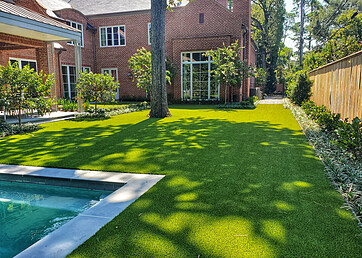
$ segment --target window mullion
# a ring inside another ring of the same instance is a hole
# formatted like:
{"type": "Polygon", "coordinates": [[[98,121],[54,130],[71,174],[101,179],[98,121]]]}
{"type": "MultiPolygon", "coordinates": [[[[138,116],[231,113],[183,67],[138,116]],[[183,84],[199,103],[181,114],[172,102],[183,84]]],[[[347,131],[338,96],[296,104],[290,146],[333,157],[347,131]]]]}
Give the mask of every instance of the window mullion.
{"type": "Polygon", "coordinates": [[[118,45],[121,46],[121,27],[118,27],[118,31],[117,29],[118,33],[118,45]]]}
{"type": "Polygon", "coordinates": [[[70,78],[70,67],[68,64],[67,69],[68,84],[68,98],[72,99],[71,98],[71,88],[70,83],[71,85],[70,78]]]}
{"type": "Polygon", "coordinates": [[[208,99],[210,99],[210,93],[211,89],[210,84],[210,80],[211,72],[210,74],[211,68],[210,57],[208,57],[209,62],[208,63],[208,99]]]}
{"type": "Polygon", "coordinates": [[[190,98],[192,101],[193,97],[193,69],[192,56],[192,52],[190,55],[190,61],[191,59],[190,66],[190,98]]]}

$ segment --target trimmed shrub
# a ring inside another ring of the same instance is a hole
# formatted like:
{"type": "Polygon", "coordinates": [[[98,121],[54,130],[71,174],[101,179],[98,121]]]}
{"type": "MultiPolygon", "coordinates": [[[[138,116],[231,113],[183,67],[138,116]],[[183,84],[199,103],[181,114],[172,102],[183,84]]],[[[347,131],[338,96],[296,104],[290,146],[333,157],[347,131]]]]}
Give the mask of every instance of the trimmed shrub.
{"type": "Polygon", "coordinates": [[[292,83],[288,85],[287,92],[287,97],[290,98],[293,103],[298,105],[301,106],[304,101],[308,101],[310,98],[312,94],[311,93],[312,82],[309,78],[308,72],[304,71],[300,71],[296,73],[295,72],[294,78],[292,83]]]}
{"type": "Polygon", "coordinates": [[[302,107],[305,111],[305,113],[319,125],[324,131],[329,132],[333,132],[338,128],[340,127],[343,122],[341,118],[340,114],[335,114],[328,110],[326,106],[322,105],[323,106],[318,106],[312,101],[306,101],[308,102],[303,102],[302,107]]]}
{"type": "Polygon", "coordinates": [[[334,142],[341,147],[346,151],[349,152],[354,159],[362,159],[362,120],[357,117],[354,118],[350,124],[347,119],[342,122],[340,114],[333,113],[324,106],[317,106],[313,101],[309,101],[303,103],[302,107],[308,117],[318,124],[321,129],[325,132],[333,135],[336,140],[334,142]]]}
{"type": "Polygon", "coordinates": [[[28,123],[20,125],[16,124],[8,124],[4,119],[0,119],[0,137],[4,137],[17,134],[30,132],[35,131],[39,129],[39,126],[36,124],[28,123]]]}
{"type": "Polygon", "coordinates": [[[336,131],[337,137],[337,144],[343,148],[350,152],[355,159],[362,160],[362,120],[357,117],[355,117],[352,121],[352,123],[349,123],[347,118],[343,123],[342,122],[336,131]]]}

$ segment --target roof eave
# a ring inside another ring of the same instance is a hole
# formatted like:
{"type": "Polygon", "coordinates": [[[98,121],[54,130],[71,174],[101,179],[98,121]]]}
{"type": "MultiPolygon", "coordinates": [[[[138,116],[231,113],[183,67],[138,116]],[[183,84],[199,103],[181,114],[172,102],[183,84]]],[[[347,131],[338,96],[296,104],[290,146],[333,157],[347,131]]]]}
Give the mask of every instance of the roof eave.
{"type": "Polygon", "coordinates": [[[48,24],[38,21],[0,11],[0,23],[4,24],[9,26],[0,26],[0,32],[7,33],[7,29],[8,30],[15,27],[19,28],[18,32],[12,34],[14,35],[46,41],[68,41],[72,40],[80,42],[81,40],[81,32],[77,31],[74,31],[48,24]],[[24,33],[27,31],[33,31],[39,33],[33,33],[34,35],[28,33],[24,33]],[[41,35],[46,35],[46,37],[41,38],[41,35]]]}

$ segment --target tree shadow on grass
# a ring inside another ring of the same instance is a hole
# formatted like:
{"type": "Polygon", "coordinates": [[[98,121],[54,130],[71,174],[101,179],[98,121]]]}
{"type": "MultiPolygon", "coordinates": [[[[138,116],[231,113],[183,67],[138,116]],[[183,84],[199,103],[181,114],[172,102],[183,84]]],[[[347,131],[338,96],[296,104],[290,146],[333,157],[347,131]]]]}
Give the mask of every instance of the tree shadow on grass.
{"type": "Polygon", "coordinates": [[[84,124],[81,128],[78,123],[60,130],[40,130],[34,136],[12,137],[0,140],[0,163],[88,169],[110,171],[166,174],[166,177],[73,253],[82,257],[139,256],[213,256],[217,257],[252,256],[332,256],[337,255],[357,257],[361,240],[357,235],[359,231],[350,214],[339,208],[343,202],[338,194],[332,187],[324,173],[322,165],[300,132],[267,122],[237,122],[226,119],[205,119],[202,115],[177,119],[145,119],[137,123],[113,124],[105,126],[101,123],[84,124]]]}

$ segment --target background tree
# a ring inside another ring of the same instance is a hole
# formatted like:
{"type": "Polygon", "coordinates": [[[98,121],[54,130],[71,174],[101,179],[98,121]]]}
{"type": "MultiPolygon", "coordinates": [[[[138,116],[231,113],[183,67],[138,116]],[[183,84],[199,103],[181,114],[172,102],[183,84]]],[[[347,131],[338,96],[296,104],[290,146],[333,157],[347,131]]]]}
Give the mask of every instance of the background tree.
{"type": "Polygon", "coordinates": [[[77,82],[76,88],[78,93],[77,98],[85,99],[86,100],[95,102],[95,111],[97,111],[97,103],[103,101],[114,100],[117,88],[119,87],[119,82],[114,80],[114,79],[111,75],[107,73],[103,74],[95,74],[91,72],[87,73],[81,72],[77,82]]]}
{"type": "MultiPolygon", "coordinates": [[[[129,67],[133,76],[132,81],[136,81],[138,89],[139,88],[145,89],[147,97],[149,95],[152,84],[152,71],[151,52],[146,50],[145,48],[140,48],[136,53],[132,55],[128,62],[129,62],[129,67]]],[[[171,72],[168,70],[166,70],[166,81],[171,85],[171,72]]],[[[168,66],[166,62],[166,66],[173,67],[171,62],[168,60],[168,66]]]]}
{"type": "Polygon", "coordinates": [[[41,71],[39,74],[35,72],[27,66],[20,69],[17,62],[12,64],[9,62],[7,66],[0,66],[0,97],[2,104],[7,109],[14,108],[18,113],[18,122],[21,127],[21,116],[23,112],[35,109],[39,115],[43,115],[47,112],[51,112],[51,107],[53,100],[49,98],[52,85],[54,84],[54,75],[46,75],[41,71]]]}
{"type": "Polygon", "coordinates": [[[251,68],[243,62],[241,60],[241,51],[242,49],[239,45],[237,41],[229,46],[226,47],[224,43],[222,48],[218,48],[215,50],[206,51],[206,55],[211,57],[213,63],[211,73],[214,73],[218,81],[225,86],[225,104],[227,101],[227,90],[229,87],[230,99],[231,101],[231,87],[236,86],[240,88],[243,79],[249,77],[250,75],[251,68]]]}
{"type": "Polygon", "coordinates": [[[252,9],[251,13],[252,17],[252,32],[253,38],[257,46],[257,66],[263,68],[267,73],[266,87],[265,88],[266,93],[271,93],[275,91],[276,75],[277,66],[279,50],[283,35],[283,28],[285,17],[284,0],[252,0],[252,9]]]}

